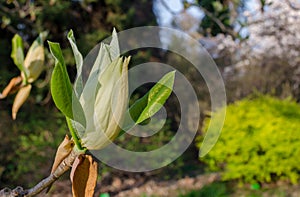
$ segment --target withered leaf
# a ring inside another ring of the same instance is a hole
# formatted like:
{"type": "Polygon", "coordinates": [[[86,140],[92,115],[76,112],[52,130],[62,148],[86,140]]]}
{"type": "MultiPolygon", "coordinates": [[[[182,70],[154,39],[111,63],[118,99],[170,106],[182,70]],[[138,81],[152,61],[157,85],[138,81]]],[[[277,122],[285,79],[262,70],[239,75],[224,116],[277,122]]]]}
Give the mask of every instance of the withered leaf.
{"type": "Polygon", "coordinates": [[[21,76],[17,76],[19,77],[15,77],[10,80],[9,84],[8,84],[0,95],[0,99],[3,99],[7,97],[7,95],[11,94],[19,90],[21,86],[22,78],[21,76]]]}
{"type": "Polygon", "coordinates": [[[52,173],[53,173],[64,159],[70,154],[74,146],[74,144],[73,140],[70,140],[67,134],[64,139],[61,143],[57,149],[57,150],[54,162],[52,166],[51,174],[52,173]]]}
{"type": "Polygon", "coordinates": [[[73,164],[72,170],[71,171],[70,178],[72,182],[72,189],[73,197],[93,197],[97,179],[97,162],[93,161],[93,158],[89,155],[81,155],[79,156],[78,156],[73,164]]]}
{"type": "MultiPolygon", "coordinates": [[[[52,166],[51,173],[52,174],[58,167],[61,163],[71,152],[74,146],[74,144],[73,140],[70,140],[68,135],[66,135],[64,139],[61,143],[57,149],[57,150],[54,161],[52,166]]],[[[46,193],[48,193],[52,186],[52,184],[47,188],[46,193]]]]}
{"type": "Polygon", "coordinates": [[[17,113],[20,107],[21,107],[28,97],[30,93],[31,89],[31,84],[27,84],[26,86],[21,87],[16,96],[14,100],[13,106],[12,109],[12,117],[14,121],[16,118],[17,113]]]}

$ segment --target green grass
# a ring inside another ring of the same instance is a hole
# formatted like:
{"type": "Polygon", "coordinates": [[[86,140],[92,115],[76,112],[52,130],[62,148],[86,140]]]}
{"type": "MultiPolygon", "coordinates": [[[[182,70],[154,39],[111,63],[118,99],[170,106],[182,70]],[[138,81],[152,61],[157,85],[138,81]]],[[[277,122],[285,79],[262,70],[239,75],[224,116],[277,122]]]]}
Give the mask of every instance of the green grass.
{"type": "Polygon", "coordinates": [[[198,190],[194,190],[186,194],[182,194],[178,196],[180,197],[229,197],[229,192],[227,188],[225,183],[221,182],[217,182],[203,187],[202,189],[198,190]]]}
{"type": "Polygon", "coordinates": [[[216,182],[209,185],[207,185],[202,188],[198,190],[194,190],[184,194],[181,194],[177,197],[238,197],[242,196],[247,197],[278,197],[299,196],[300,192],[300,188],[298,186],[287,184],[283,184],[283,185],[279,187],[275,185],[266,185],[262,188],[258,190],[256,190],[250,189],[249,185],[239,186],[235,184],[237,183],[231,182],[216,182]]]}

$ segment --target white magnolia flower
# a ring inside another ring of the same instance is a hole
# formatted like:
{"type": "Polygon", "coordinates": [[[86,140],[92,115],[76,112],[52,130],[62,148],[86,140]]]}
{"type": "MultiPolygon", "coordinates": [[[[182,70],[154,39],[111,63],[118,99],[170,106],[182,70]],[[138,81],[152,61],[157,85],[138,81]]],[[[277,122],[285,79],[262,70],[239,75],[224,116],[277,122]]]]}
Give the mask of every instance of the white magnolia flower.
{"type": "Polygon", "coordinates": [[[110,143],[118,134],[120,130],[119,126],[123,120],[127,105],[128,95],[128,65],[130,58],[126,58],[120,57],[119,46],[116,32],[114,29],[110,45],[101,43],[98,53],[87,80],[83,88],[82,71],[83,61],[81,55],[76,46],[72,32],[67,36],[70,42],[75,56],[78,74],[74,84],[73,109],[74,117],[72,121],[72,124],[81,140],[82,146],[90,150],[101,149],[110,143]],[[80,105],[77,104],[79,100],[80,105]],[[83,112],[84,116],[80,113],[83,112]]]}

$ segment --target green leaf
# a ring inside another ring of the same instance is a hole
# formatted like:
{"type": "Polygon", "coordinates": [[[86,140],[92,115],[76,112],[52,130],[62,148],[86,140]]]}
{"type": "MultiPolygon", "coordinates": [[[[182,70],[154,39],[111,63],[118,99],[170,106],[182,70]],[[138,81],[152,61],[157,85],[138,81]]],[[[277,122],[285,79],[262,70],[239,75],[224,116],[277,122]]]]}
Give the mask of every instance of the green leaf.
{"type": "Polygon", "coordinates": [[[28,75],[28,72],[26,68],[24,66],[24,54],[23,50],[24,50],[22,38],[17,34],[13,37],[12,42],[12,48],[11,57],[13,60],[15,64],[21,72],[24,72],[26,79],[28,75]]]}
{"type": "Polygon", "coordinates": [[[119,136],[123,135],[126,131],[133,127],[135,124],[139,124],[145,121],[150,118],[158,112],[164,104],[169,97],[173,89],[173,87],[175,76],[175,71],[171,71],[162,77],[150,90],[150,91],[141,98],[136,101],[129,109],[129,113],[125,118],[124,123],[122,127],[122,132],[121,130],[118,136],[119,136]],[[134,122],[131,121],[133,120],[134,122]]]}
{"type": "MultiPolygon", "coordinates": [[[[172,91],[175,77],[175,71],[172,71],[168,73],[162,78],[152,87],[148,93],[138,100],[130,107],[129,112],[133,120],[136,124],[138,124],[153,116],[153,115],[159,111],[169,97],[172,91]]],[[[126,124],[127,121],[125,119],[125,127],[122,128],[129,128],[126,124]]]]}
{"type": "Polygon", "coordinates": [[[49,46],[51,54],[55,59],[55,66],[52,74],[51,81],[51,91],[54,102],[59,110],[66,116],[71,119],[73,118],[72,107],[72,88],[71,83],[69,78],[64,60],[61,49],[59,44],[48,41],[49,46]]]}
{"type": "MultiPolygon", "coordinates": [[[[167,74],[152,88],[151,89],[145,96],[140,99],[144,100],[143,99],[147,101],[147,104],[141,113],[139,117],[136,122],[138,124],[151,117],[161,109],[161,108],[169,97],[172,91],[174,82],[175,75],[175,71],[172,71],[167,74]]],[[[133,112],[135,113],[132,108],[132,111],[130,111],[131,115],[133,112]]],[[[141,103],[145,103],[145,101],[141,101],[141,103]]]]}

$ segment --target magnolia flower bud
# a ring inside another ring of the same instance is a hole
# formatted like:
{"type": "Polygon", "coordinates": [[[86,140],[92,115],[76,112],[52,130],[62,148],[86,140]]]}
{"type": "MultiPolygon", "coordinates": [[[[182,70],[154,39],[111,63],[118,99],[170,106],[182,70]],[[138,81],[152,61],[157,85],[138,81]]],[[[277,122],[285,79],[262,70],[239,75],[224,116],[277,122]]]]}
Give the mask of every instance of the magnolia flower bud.
{"type": "Polygon", "coordinates": [[[94,111],[93,120],[89,119],[86,119],[87,125],[87,130],[85,130],[82,140],[83,145],[89,149],[98,149],[102,148],[110,143],[118,134],[120,129],[119,124],[123,121],[123,117],[126,109],[128,96],[128,74],[127,76],[128,65],[130,58],[125,58],[123,62],[123,58],[118,58],[109,65],[104,71],[99,74],[98,81],[100,88],[96,94],[96,98],[94,103],[89,103],[94,106],[94,111]],[[89,124],[93,122],[93,125],[89,125],[89,124]],[[112,107],[114,104],[114,108],[112,107]]]}
{"type": "Polygon", "coordinates": [[[174,71],[168,73],[160,79],[158,83],[151,88],[151,90],[127,109],[128,97],[128,65],[131,57],[126,58],[120,57],[120,52],[116,30],[113,30],[112,39],[110,45],[102,43],[91,52],[84,63],[83,58],[76,45],[72,30],[67,34],[75,57],[77,72],[73,90],[67,72],[61,49],[58,43],[49,42],[50,51],[55,59],[55,67],[52,74],[51,83],[51,91],[53,99],[57,107],[66,117],[69,128],[73,139],[76,146],[80,151],[101,149],[110,144],[113,139],[119,135],[120,127],[124,128],[124,131],[133,126],[140,123],[154,115],[163,105],[171,94],[175,75],[174,71]],[[87,66],[92,65],[90,73],[86,71],[89,69],[83,71],[83,63],[87,66]],[[129,115],[133,115],[133,121],[123,121],[126,114],[128,120],[129,115]],[[88,73],[87,81],[81,76],[88,73]]]}
{"type": "MultiPolygon", "coordinates": [[[[74,120],[72,122],[73,126],[76,130],[81,140],[82,146],[90,150],[100,149],[108,145],[118,134],[120,130],[119,126],[123,120],[126,109],[128,98],[128,66],[130,58],[119,57],[119,47],[115,31],[114,30],[112,42],[108,45],[101,43],[98,54],[84,87],[82,87],[82,81],[81,76],[78,76],[74,84],[75,92],[73,96],[75,100],[79,101],[80,107],[73,101],[74,120]],[[84,114],[84,116],[76,114],[82,110],[84,114]]],[[[77,73],[82,73],[82,65],[77,65],[77,73]]],[[[77,49],[76,46],[70,38],[74,54],[77,49]]],[[[78,58],[78,63],[82,62],[81,58],[78,58]]]]}

